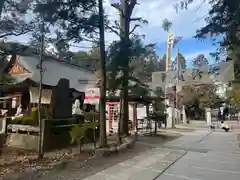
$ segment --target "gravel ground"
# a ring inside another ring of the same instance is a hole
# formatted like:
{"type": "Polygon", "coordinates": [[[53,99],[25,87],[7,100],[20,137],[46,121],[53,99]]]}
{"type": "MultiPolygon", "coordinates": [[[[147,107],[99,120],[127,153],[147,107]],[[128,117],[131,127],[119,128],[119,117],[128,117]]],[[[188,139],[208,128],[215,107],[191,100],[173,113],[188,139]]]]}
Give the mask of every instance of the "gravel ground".
{"type": "Polygon", "coordinates": [[[5,180],[71,180],[82,179],[105,169],[119,163],[123,161],[131,158],[139,154],[139,153],[143,153],[154,148],[163,144],[164,143],[179,137],[177,136],[160,135],[156,137],[152,136],[147,136],[139,137],[139,140],[135,144],[134,149],[127,149],[120,153],[112,155],[108,157],[100,157],[92,158],[86,161],[82,162],[76,160],[61,167],[50,170],[44,170],[37,172],[30,172],[26,174],[20,176],[16,174],[11,174],[13,175],[5,180]]]}

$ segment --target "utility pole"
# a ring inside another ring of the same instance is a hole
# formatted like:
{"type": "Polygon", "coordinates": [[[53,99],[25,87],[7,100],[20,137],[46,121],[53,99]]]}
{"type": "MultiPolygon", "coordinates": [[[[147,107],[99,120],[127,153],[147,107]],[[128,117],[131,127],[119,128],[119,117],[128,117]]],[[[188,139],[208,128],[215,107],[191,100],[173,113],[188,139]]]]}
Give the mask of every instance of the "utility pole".
{"type": "Polygon", "coordinates": [[[106,86],[106,59],[105,46],[104,27],[104,19],[103,2],[102,0],[98,0],[99,10],[99,24],[100,40],[99,45],[100,43],[100,58],[101,56],[100,65],[101,76],[100,95],[99,109],[100,113],[100,138],[99,143],[100,141],[100,146],[103,147],[107,145],[106,128],[106,86]]]}
{"type": "Polygon", "coordinates": [[[179,83],[180,69],[179,54],[179,49],[178,47],[177,54],[177,58],[176,56],[177,62],[177,75],[176,88],[175,97],[176,105],[177,113],[176,118],[177,116],[176,120],[177,118],[177,122],[179,122],[179,116],[180,118],[179,114],[179,110],[178,101],[179,101],[178,96],[178,89],[179,83]]]}
{"type": "Polygon", "coordinates": [[[43,72],[43,63],[44,45],[44,21],[42,18],[41,28],[40,26],[41,36],[41,41],[40,56],[40,60],[38,68],[39,70],[40,75],[39,86],[39,91],[38,108],[38,116],[39,130],[39,134],[38,151],[38,158],[41,159],[42,159],[44,155],[43,148],[43,142],[42,144],[43,138],[43,126],[41,116],[41,108],[42,90],[43,72]]]}
{"type": "MultiPolygon", "coordinates": [[[[174,41],[174,37],[173,33],[168,33],[167,45],[166,62],[166,76],[169,71],[172,71],[172,67],[171,67],[172,65],[171,58],[173,45],[174,41]]],[[[172,86],[173,92],[174,93],[173,97],[172,106],[171,104],[172,108],[172,128],[175,128],[175,104],[174,106],[175,98],[175,86],[172,86]]],[[[166,101],[167,95],[168,85],[169,84],[165,83],[165,104],[166,106],[166,101]]],[[[170,104],[170,101],[169,102],[170,104]]]]}

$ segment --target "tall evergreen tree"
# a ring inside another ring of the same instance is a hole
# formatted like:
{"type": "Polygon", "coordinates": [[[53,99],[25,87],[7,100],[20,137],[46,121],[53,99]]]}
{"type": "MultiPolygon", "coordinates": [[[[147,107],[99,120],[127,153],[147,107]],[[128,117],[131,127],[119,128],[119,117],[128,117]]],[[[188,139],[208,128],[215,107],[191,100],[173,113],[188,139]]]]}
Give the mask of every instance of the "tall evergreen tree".
{"type": "Polygon", "coordinates": [[[201,54],[197,55],[193,60],[193,67],[197,68],[198,69],[202,69],[207,67],[208,65],[208,61],[204,54],[201,54]]]}
{"type": "MultiPolygon", "coordinates": [[[[187,65],[187,63],[185,58],[180,52],[178,55],[180,66],[179,64],[179,68],[184,69],[186,69],[187,65]]],[[[176,57],[172,64],[174,70],[178,69],[177,68],[177,57],[176,57]]]]}
{"type": "Polygon", "coordinates": [[[19,1],[11,0],[1,0],[0,5],[0,39],[5,38],[9,36],[17,36],[25,34],[33,31],[36,22],[34,20],[29,22],[26,21],[25,16],[28,12],[32,10],[32,4],[36,1],[30,0],[17,0],[19,1]]]}

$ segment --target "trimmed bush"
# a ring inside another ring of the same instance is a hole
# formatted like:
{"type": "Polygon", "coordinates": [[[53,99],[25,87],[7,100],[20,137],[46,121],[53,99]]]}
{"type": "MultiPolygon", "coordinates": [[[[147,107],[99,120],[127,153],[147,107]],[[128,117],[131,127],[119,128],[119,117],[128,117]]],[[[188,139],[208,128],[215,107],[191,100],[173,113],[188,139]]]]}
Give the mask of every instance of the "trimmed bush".
{"type": "Polygon", "coordinates": [[[37,126],[37,121],[32,118],[32,116],[24,116],[20,117],[17,117],[11,121],[11,124],[15,124],[28,125],[37,126]]]}
{"type": "MultiPolygon", "coordinates": [[[[38,124],[38,113],[37,108],[33,107],[31,111],[31,115],[25,115],[21,117],[17,117],[11,121],[11,124],[17,124],[26,125],[37,126],[38,124]]],[[[42,116],[41,118],[43,119],[49,117],[47,113],[48,113],[48,109],[46,108],[42,108],[41,111],[41,116],[42,116]]]]}
{"type": "Polygon", "coordinates": [[[31,116],[32,120],[37,122],[38,120],[38,113],[37,108],[33,107],[31,110],[31,116]]]}

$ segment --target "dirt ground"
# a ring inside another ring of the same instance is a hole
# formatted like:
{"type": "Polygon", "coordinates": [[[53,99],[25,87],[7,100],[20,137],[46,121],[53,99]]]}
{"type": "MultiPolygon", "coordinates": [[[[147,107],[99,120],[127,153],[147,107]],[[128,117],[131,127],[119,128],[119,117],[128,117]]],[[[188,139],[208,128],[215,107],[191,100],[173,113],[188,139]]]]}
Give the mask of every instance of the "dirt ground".
{"type": "Polygon", "coordinates": [[[89,157],[89,154],[83,153],[80,155],[74,155],[74,156],[70,153],[59,151],[53,153],[57,155],[54,157],[45,157],[42,161],[34,160],[30,160],[24,159],[25,153],[21,157],[18,155],[15,156],[19,158],[24,160],[15,161],[17,162],[11,165],[7,166],[0,166],[0,179],[9,180],[51,180],[49,179],[58,180],[62,180],[67,179],[71,177],[74,179],[82,179],[86,177],[96,173],[111,166],[135,156],[139,153],[144,152],[155,147],[160,145],[166,142],[175,139],[181,135],[174,134],[174,135],[161,134],[157,136],[140,136],[135,144],[134,148],[125,150],[117,154],[112,155],[108,157],[89,157]],[[61,161],[64,160],[68,160],[68,163],[64,164],[57,168],[51,169],[51,165],[54,162],[61,161]],[[38,171],[33,171],[37,167],[43,167],[38,171]]]}

